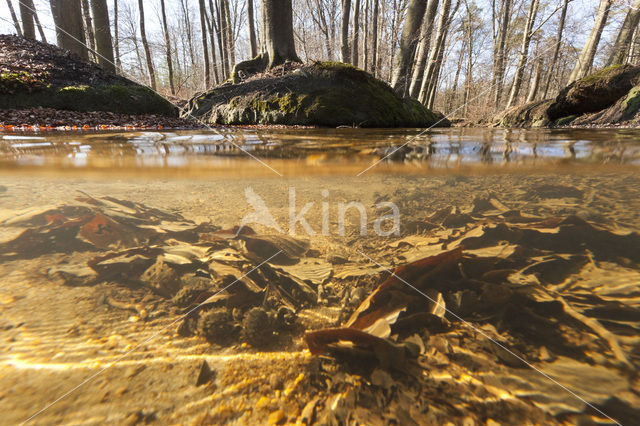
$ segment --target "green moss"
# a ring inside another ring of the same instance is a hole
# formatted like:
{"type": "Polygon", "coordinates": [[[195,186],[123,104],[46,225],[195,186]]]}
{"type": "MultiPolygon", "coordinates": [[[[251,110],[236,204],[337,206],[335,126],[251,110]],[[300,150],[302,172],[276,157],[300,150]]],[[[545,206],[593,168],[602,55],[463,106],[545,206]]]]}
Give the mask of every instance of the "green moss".
{"type": "Polygon", "coordinates": [[[46,107],[83,112],[88,111],[104,111],[129,114],[158,114],[172,116],[177,116],[177,109],[168,101],[148,88],[141,86],[133,86],[112,85],[94,88],[89,86],[72,86],[60,88],[47,88],[35,93],[5,96],[0,98],[0,108],[6,109],[11,108],[46,107]]]}
{"type": "Polygon", "coordinates": [[[4,72],[0,73],[0,94],[9,94],[7,95],[22,93],[29,93],[41,90],[47,87],[47,84],[41,79],[36,78],[24,71],[17,73],[10,73],[4,72]]]}
{"type": "Polygon", "coordinates": [[[625,65],[620,64],[616,64],[609,67],[603,69],[595,73],[578,80],[577,84],[592,84],[605,77],[611,73],[611,72],[617,70],[625,65]]]}
{"type": "Polygon", "coordinates": [[[554,124],[556,126],[565,126],[569,124],[577,118],[580,116],[578,115],[571,115],[569,116],[563,117],[555,121],[554,124]]]}
{"type": "Polygon", "coordinates": [[[640,111],[640,86],[636,86],[629,92],[625,98],[622,103],[624,110],[623,119],[627,119],[631,118],[636,115],[637,112],[640,111]]]}

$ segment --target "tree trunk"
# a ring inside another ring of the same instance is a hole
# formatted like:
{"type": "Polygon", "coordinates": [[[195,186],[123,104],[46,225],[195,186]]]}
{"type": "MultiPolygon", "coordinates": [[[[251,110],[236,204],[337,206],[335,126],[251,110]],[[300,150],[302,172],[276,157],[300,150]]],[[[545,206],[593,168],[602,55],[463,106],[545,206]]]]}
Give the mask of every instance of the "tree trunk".
{"type": "Polygon", "coordinates": [[[86,36],[86,40],[89,48],[89,52],[94,61],[98,60],[97,59],[95,53],[94,53],[96,49],[95,38],[93,30],[93,25],[88,0],[82,0],[82,11],[84,19],[84,27],[86,36]]]}
{"type": "MultiPolygon", "coordinates": [[[[220,2],[216,2],[216,6],[215,19],[213,19],[213,23],[216,31],[216,36],[217,36],[222,68],[221,70],[222,76],[221,80],[225,80],[229,75],[230,72],[227,59],[226,50],[226,38],[224,34],[223,27],[222,14],[220,10],[220,2]]],[[[210,6],[212,6],[212,1],[210,0],[210,6]]],[[[213,14],[213,8],[212,11],[213,14]]]]}
{"type": "Polygon", "coordinates": [[[352,59],[351,63],[358,68],[359,60],[359,49],[360,11],[360,0],[355,0],[354,6],[353,21],[352,27],[353,29],[351,49],[352,49],[352,59]]]}
{"type": "Polygon", "coordinates": [[[263,0],[262,5],[262,10],[265,16],[263,33],[265,37],[266,46],[269,57],[269,69],[287,61],[300,62],[295,50],[293,27],[292,6],[292,0],[263,0]]]}
{"type": "Polygon", "coordinates": [[[622,26],[618,34],[610,56],[607,62],[607,66],[624,63],[625,60],[629,51],[634,33],[640,22],[640,0],[635,0],[628,11],[622,26]]]}
{"type": "Polygon", "coordinates": [[[427,92],[426,103],[427,108],[432,109],[434,105],[440,74],[444,63],[443,59],[444,55],[446,39],[452,22],[462,1],[458,0],[454,8],[450,13],[445,23],[443,36],[439,41],[439,43],[436,47],[437,54],[435,64],[436,64],[433,75],[429,91],[427,92]]]}
{"type": "Polygon", "coordinates": [[[426,0],[410,0],[408,6],[399,47],[396,59],[395,69],[393,75],[391,84],[395,91],[406,97],[409,92],[409,81],[411,76],[412,64],[420,32],[421,25],[425,14],[426,6],[426,0]]]}
{"type": "Polygon", "coordinates": [[[191,20],[189,15],[189,11],[188,7],[187,0],[181,0],[181,6],[183,14],[186,34],[189,51],[190,61],[191,67],[195,67],[195,52],[193,46],[193,42],[191,26],[191,20]]]}
{"type": "Polygon", "coordinates": [[[507,104],[507,108],[513,106],[517,99],[521,86],[525,67],[527,62],[530,43],[532,35],[533,26],[536,19],[539,4],[539,0],[531,0],[526,26],[523,36],[519,59],[510,95],[507,104]]]}
{"type": "Polygon", "coordinates": [[[110,25],[107,5],[106,0],[91,0],[96,48],[98,55],[98,62],[102,67],[111,72],[115,73],[115,68],[113,50],[113,46],[110,29],[110,25]]]}
{"type": "Polygon", "coordinates": [[[558,58],[565,25],[567,11],[568,5],[571,0],[564,0],[563,6],[559,20],[557,33],[555,41],[554,51],[551,62],[548,69],[548,76],[546,80],[545,87],[542,98],[546,99],[547,97],[554,71],[556,67],[558,58]]]}
{"type": "MultiPolygon", "coordinates": [[[[47,43],[47,40],[38,16],[38,14],[34,6],[33,9],[33,17],[37,28],[41,38],[42,42],[47,43]]],[[[32,3],[33,4],[32,0],[28,0],[32,3]]]]}
{"type": "Polygon", "coordinates": [[[350,61],[349,39],[348,35],[349,29],[349,18],[351,6],[351,0],[342,0],[341,32],[341,61],[345,63],[349,63],[350,61]]]}
{"type": "Polygon", "coordinates": [[[229,6],[229,0],[223,0],[225,11],[225,17],[227,36],[227,40],[228,56],[230,69],[233,69],[235,62],[235,46],[234,29],[231,23],[231,16],[229,6]]]}
{"type": "Polygon", "coordinates": [[[206,20],[207,28],[209,35],[210,44],[211,60],[213,79],[214,84],[217,85],[220,83],[220,79],[218,67],[217,63],[215,43],[215,33],[212,21],[212,14],[206,15],[205,16],[206,20]]]}
{"type": "Polygon", "coordinates": [[[422,82],[419,94],[419,100],[423,103],[427,102],[429,93],[432,86],[437,64],[438,53],[438,48],[443,42],[447,28],[447,23],[451,6],[451,0],[443,0],[438,23],[438,29],[434,46],[437,48],[431,49],[429,56],[426,72],[422,82]]]}
{"type": "Polygon", "coordinates": [[[594,25],[588,39],[583,48],[576,64],[569,78],[569,83],[579,79],[585,76],[590,72],[598,45],[603,31],[606,25],[610,8],[612,4],[613,0],[601,0],[598,9],[594,25]]]}
{"type": "Polygon", "coordinates": [[[439,0],[429,0],[426,10],[421,32],[416,64],[414,69],[409,91],[410,96],[413,98],[418,98],[420,88],[424,75],[425,68],[429,53],[434,24],[439,4],[439,0]]]}
{"type": "Polygon", "coordinates": [[[511,15],[512,0],[504,0],[502,8],[502,17],[498,38],[497,54],[494,63],[494,68],[492,85],[493,91],[493,102],[495,110],[499,109],[504,88],[504,76],[506,65],[506,59],[505,54],[507,33],[511,15]]]}
{"type": "Polygon", "coordinates": [[[199,0],[199,10],[201,29],[201,36],[203,48],[204,62],[204,74],[205,90],[208,90],[211,86],[211,78],[209,56],[208,50],[207,31],[205,19],[206,9],[205,5],[204,0],[199,0]]]}
{"type": "Polygon", "coordinates": [[[34,9],[32,0],[19,0],[19,8],[22,22],[22,26],[23,36],[30,39],[35,39],[35,29],[33,15],[33,11],[34,9]]]}
{"type": "Polygon", "coordinates": [[[369,55],[370,33],[369,26],[370,4],[370,0],[365,0],[364,14],[363,25],[363,67],[362,67],[365,71],[369,69],[369,55]]]}
{"type": "Polygon", "coordinates": [[[12,19],[17,33],[20,37],[23,35],[18,19],[12,4],[11,0],[6,0],[10,13],[12,19]]]}
{"type": "Polygon", "coordinates": [[[372,21],[372,58],[371,73],[375,76],[377,71],[378,53],[378,27],[379,5],[379,0],[373,0],[374,2],[372,21]]]}
{"type": "Polygon", "coordinates": [[[250,54],[252,58],[258,55],[258,51],[257,44],[255,29],[254,15],[253,0],[247,0],[247,14],[249,34],[250,44],[250,54]]]}
{"type": "Polygon", "coordinates": [[[86,48],[81,5],[80,0],[50,0],[52,13],[56,27],[56,36],[59,47],[69,50],[75,53],[83,59],[88,61],[88,52],[86,48]]]}
{"type": "Polygon", "coordinates": [[[527,97],[526,102],[527,103],[533,102],[536,98],[541,78],[543,65],[544,63],[543,59],[540,55],[536,61],[535,71],[531,86],[527,97]]]}
{"type": "Polygon", "coordinates": [[[168,25],[167,21],[166,14],[165,0],[160,0],[162,22],[164,35],[166,52],[166,56],[168,71],[168,76],[170,88],[171,95],[175,95],[176,91],[175,90],[172,58],[170,38],[168,29],[168,25]]]}
{"type": "Polygon", "coordinates": [[[142,43],[145,54],[147,66],[151,88],[155,91],[156,89],[156,83],[155,72],[150,49],[149,44],[147,40],[145,28],[145,22],[143,0],[138,0],[141,38],[142,43]]]}
{"type": "Polygon", "coordinates": [[[118,7],[118,0],[114,0],[114,41],[115,59],[116,69],[118,73],[121,72],[122,67],[121,66],[121,61],[119,45],[119,30],[118,7]]]}

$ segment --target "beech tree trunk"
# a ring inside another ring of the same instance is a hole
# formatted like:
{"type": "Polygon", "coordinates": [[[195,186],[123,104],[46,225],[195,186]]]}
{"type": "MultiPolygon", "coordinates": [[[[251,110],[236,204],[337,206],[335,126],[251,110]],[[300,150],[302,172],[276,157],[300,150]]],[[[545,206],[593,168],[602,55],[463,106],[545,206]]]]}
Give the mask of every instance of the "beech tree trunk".
{"type": "Polygon", "coordinates": [[[171,94],[175,95],[176,91],[175,90],[173,70],[172,56],[171,45],[166,14],[165,0],[160,0],[162,23],[165,42],[166,56],[168,71],[168,76],[171,94]]]}
{"type": "Polygon", "coordinates": [[[96,49],[95,38],[93,30],[93,25],[88,0],[82,0],[82,10],[84,21],[84,28],[85,30],[87,43],[89,48],[89,52],[93,60],[97,60],[95,53],[94,53],[96,49]]]}
{"type": "Polygon", "coordinates": [[[156,81],[155,72],[150,49],[149,44],[147,40],[145,27],[145,23],[144,10],[143,0],[138,0],[141,38],[142,43],[145,54],[147,66],[151,88],[155,91],[156,89],[156,81]]]}
{"type": "Polygon", "coordinates": [[[18,19],[12,4],[11,0],[6,0],[10,13],[13,22],[17,33],[20,36],[24,35],[23,34],[18,19]]]}
{"type": "Polygon", "coordinates": [[[34,20],[42,41],[46,43],[47,43],[46,37],[39,19],[38,14],[34,6],[33,5],[33,1],[29,0],[31,6],[33,10],[33,18],[34,20]]]}
{"type": "Polygon", "coordinates": [[[91,0],[96,48],[98,55],[98,63],[107,70],[114,73],[116,71],[114,62],[113,45],[111,35],[108,11],[106,0],[91,0]]]}
{"type": "Polygon", "coordinates": [[[599,42],[603,31],[606,25],[610,8],[614,0],[601,0],[599,5],[598,10],[594,24],[588,39],[583,48],[576,64],[569,78],[569,83],[579,79],[585,76],[590,72],[599,42]]]}
{"type": "Polygon", "coordinates": [[[353,29],[351,49],[352,49],[352,58],[351,62],[354,66],[358,67],[359,59],[359,34],[360,8],[360,0],[355,0],[354,6],[353,21],[352,27],[353,29]]]}
{"type": "Polygon", "coordinates": [[[208,13],[205,18],[209,35],[210,44],[211,60],[212,71],[213,81],[215,85],[219,85],[220,79],[219,72],[217,63],[215,43],[215,32],[212,21],[213,15],[208,13]]]}
{"type": "Polygon", "coordinates": [[[341,30],[341,61],[345,63],[349,63],[351,58],[350,56],[349,43],[349,39],[348,35],[349,31],[349,20],[351,5],[351,0],[342,0],[341,30]]]}
{"type": "Polygon", "coordinates": [[[624,63],[630,48],[634,33],[640,22],[640,0],[635,0],[628,11],[622,26],[618,34],[610,56],[607,62],[607,66],[624,63]]]}
{"type": "Polygon", "coordinates": [[[392,79],[392,87],[396,91],[404,96],[408,95],[413,60],[420,32],[421,25],[425,14],[426,6],[426,0],[410,0],[407,10],[401,38],[396,60],[395,68],[392,79]]]}
{"type": "Polygon", "coordinates": [[[525,68],[527,62],[530,43],[532,35],[533,26],[537,16],[539,0],[531,0],[526,26],[523,35],[519,59],[511,91],[507,105],[508,108],[515,104],[520,91],[525,68]]]}
{"type": "Polygon", "coordinates": [[[420,88],[424,75],[426,64],[428,58],[435,19],[439,4],[439,0],[429,0],[426,10],[419,41],[416,64],[414,68],[409,91],[409,95],[414,98],[418,97],[420,88]]]}
{"type": "Polygon", "coordinates": [[[451,7],[451,0],[443,0],[438,23],[438,29],[434,46],[437,47],[431,50],[427,64],[425,75],[422,82],[418,98],[421,103],[427,103],[431,87],[434,83],[433,81],[436,73],[437,59],[439,55],[438,46],[442,45],[443,43],[447,28],[447,24],[451,7]]]}
{"type": "Polygon", "coordinates": [[[209,56],[208,50],[207,31],[205,19],[206,9],[205,5],[204,0],[199,0],[199,10],[201,29],[201,36],[203,49],[204,61],[204,73],[205,91],[211,87],[211,78],[209,56]]]}
{"type": "Polygon", "coordinates": [[[492,84],[494,109],[498,109],[501,103],[504,85],[504,76],[506,65],[505,50],[506,52],[506,42],[508,27],[511,17],[512,0],[503,0],[501,23],[498,38],[498,43],[494,65],[493,79],[492,84]]]}
{"type": "Polygon", "coordinates": [[[282,64],[286,61],[301,62],[296,52],[295,47],[293,28],[292,5],[292,0],[262,0],[262,10],[265,16],[263,32],[266,44],[266,48],[269,58],[269,68],[282,64]]]}
{"type": "Polygon", "coordinates": [[[229,69],[232,70],[235,64],[235,41],[233,27],[231,23],[231,17],[228,0],[223,0],[223,2],[225,13],[225,26],[227,34],[227,48],[229,63],[229,69]]]}
{"type": "Polygon", "coordinates": [[[564,0],[563,6],[559,20],[557,34],[555,41],[554,51],[551,62],[548,69],[548,75],[545,84],[545,88],[543,94],[543,99],[546,99],[549,91],[550,86],[554,71],[556,67],[559,55],[561,43],[563,35],[565,24],[568,5],[571,0],[564,0]]]}
{"type": "Polygon", "coordinates": [[[250,53],[252,58],[258,55],[257,41],[256,36],[255,28],[254,15],[253,0],[247,0],[247,14],[249,34],[250,44],[250,53]]]}
{"type": "Polygon", "coordinates": [[[19,0],[19,7],[22,23],[22,28],[23,36],[30,39],[35,39],[35,30],[33,14],[34,8],[32,0],[19,0]]]}
{"type": "Polygon", "coordinates": [[[526,100],[526,104],[527,103],[533,102],[536,98],[537,95],[542,73],[542,69],[544,64],[543,57],[539,56],[536,61],[536,64],[534,74],[528,95],[526,100]]]}
{"type": "Polygon", "coordinates": [[[119,30],[118,7],[118,0],[114,0],[114,40],[115,60],[116,68],[118,73],[122,69],[121,65],[121,61],[119,45],[119,30]]]}
{"type": "Polygon", "coordinates": [[[374,1],[372,21],[372,56],[371,73],[375,76],[377,72],[378,54],[378,27],[379,5],[379,0],[372,0],[374,1]]]}
{"type": "Polygon", "coordinates": [[[83,25],[82,10],[80,0],[50,0],[52,13],[56,27],[56,36],[59,47],[69,50],[75,53],[83,59],[88,60],[88,51],[85,42],[85,35],[83,25]]]}

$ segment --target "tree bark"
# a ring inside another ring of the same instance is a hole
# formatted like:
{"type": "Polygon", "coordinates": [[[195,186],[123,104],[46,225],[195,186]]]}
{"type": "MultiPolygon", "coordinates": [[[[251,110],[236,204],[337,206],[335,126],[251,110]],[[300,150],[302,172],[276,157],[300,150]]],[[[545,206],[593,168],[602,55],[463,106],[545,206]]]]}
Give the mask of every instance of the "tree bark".
{"type": "Polygon", "coordinates": [[[451,6],[451,0],[443,0],[438,23],[438,28],[435,43],[436,48],[431,49],[424,78],[423,78],[419,94],[419,101],[423,103],[427,102],[428,98],[435,74],[437,64],[437,60],[439,52],[437,47],[444,43],[443,42],[447,28],[447,23],[451,6]]]}
{"type": "Polygon", "coordinates": [[[360,14],[360,0],[355,0],[354,6],[353,21],[352,26],[353,30],[351,47],[352,53],[352,59],[351,63],[358,68],[359,60],[359,50],[360,14]]]}
{"type": "Polygon", "coordinates": [[[217,61],[215,43],[215,32],[212,21],[213,14],[205,14],[207,29],[209,34],[210,46],[213,81],[215,85],[219,85],[220,79],[217,61]]]}
{"type": "MultiPolygon", "coordinates": [[[[34,20],[42,41],[47,44],[47,40],[38,16],[38,14],[34,6],[33,9],[33,16],[34,20]]],[[[33,6],[33,0],[28,0],[30,1],[32,6],[33,6]]]]}
{"type": "Polygon", "coordinates": [[[378,54],[378,27],[379,5],[379,0],[373,0],[374,2],[372,21],[372,58],[371,73],[375,76],[377,72],[378,54]]]}
{"type": "Polygon", "coordinates": [[[439,0],[429,0],[426,10],[421,32],[417,55],[417,60],[414,69],[409,91],[409,95],[414,98],[418,97],[421,84],[424,77],[424,73],[429,53],[434,24],[439,4],[439,0]]]}
{"type": "Polygon", "coordinates": [[[588,39],[583,48],[576,64],[569,78],[569,83],[579,79],[585,76],[590,72],[598,45],[603,31],[606,25],[610,8],[612,4],[613,0],[601,0],[599,5],[598,10],[594,24],[588,39]]]}
{"type": "Polygon", "coordinates": [[[89,52],[94,61],[97,59],[94,53],[96,49],[95,38],[93,30],[93,25],[88,0],[82,0],[82,10],[84,21],[84,27],[86,35],[86,40],[89,48],[89,52]]]}
{"type": "Polygon", "coordinates": [[[391,84],[395,91],[406,97],[409,93],[409,86],[413,61],[422,23],[426,9],[426,0],[410,0],[406,14],[405,21],[403,28],[394,71],[391,84]]]}
{"type": "Polygon", "coordinates": [[[35,29],[33,16],[33,12],[34,8],[32,0],[19,0],[19,7],[22,23],[22,28],[23,36],[30,39],[35,39],[35,29]]]}
{"type": "Polygon", "coordinates": [[[155,91],[157,86],[156,85],[156,81],[155,72],[150,49],[149,44],[147,40],[145,26],[145,22],[143,0],[138,0],[141,38],[142,43],[145,54],[147,66],[151,88],[155,91]]]}
{"type": "Polygon", "coordinates": [[[111,35],[108,11],[106,0],[91,0],[96,48],[98,55],[98,62],[102,67],[111,72],[115,73],[115,68],[113,50],[113,45],[111,35]]]}
{"type": "Polygon", "coordinates": [[[501,101],[504,88],[504,76],[506,65],[506,59],[505,55],[506,47],[506,41],[508,28],[511,17],[512,0],[504,0],[502,8],[501,24],[498,36],[498,43],[495,61],[494,62],[494,68],[492,85],[494,110],[497,110],[500,106],[501,101]]]}
{"type": "Polygon", "coordinates": [[[263,0],[262,5],[262,10],[265,16],[263,33],[265,37],[266,46],[269,57],[269,68],[279,65],[286,61],[301,62],[295,50],[293,27],[292,6],[292,0],[263,0]]]}
{"type": "Polygon", "coordinates": [[[69,50],[75,53],[83,59],[88,61],[88,52],[86,48],[81,5],[80,0],[50,0],[52,13],[56,27],[56,36],[59,47],[69,50]]]}
{"type": "MultiPolygon", "coordinates": [[[[222,69],[221,70],[222,76],[221,80],[225,80],[229,76],[230,72],[226,52],[226,37],[224,34],[223,28],[224,24],[222,18],[222,14],[220,10],[220,1],[215,4],[216,7],[215,18],[211,20],[215,28],[218,41],[222,69]]],[[[213,6],[212,0],[210,0],[210,6],[213,6]]],[[[212,15],[213,13],[213,7],[212,9],[212,15]]]]}
{"type": "Polygon", "coordinates": [[[205,19],[206,9],[205,5],[204,0],[199,0],[199,10],[201,29],[201,36],[203,48],[204,68],[204,78],[205,90],[208,90],[211,86],[211,78],[209,56],[208,50],[207,31],[205,19]]]}
{"type": "Polygon", "coordinates": [[[233,69],[235,62],[235,43],[234,32],[233,27],[231,23],[231,16],[229,6],[229,0],[223,0],[225,11],[225,17],[227,37],[227,44],[229,64],[229,68],[233,69]]]}
{"type": "Polygon", "coordinates": [[[439,43],[436,47],[437,54],[435,63],[435,67],[428,93],[427,91],[426,104],[427,108],[432,109],[434,105],[440,75],[444,62],[443,58],[444,56],[446,39],[452,22],[460,6],[461,2],[462,1],[458,0],[453,10],[449,14],[444,27],[443,37],[439,41],[439,43]]]}
{"type": "Polygon", "coordinates": [[[118,4],[118,0],[114,0],[114,40],[115,60],[116,68],[117,72],[120,72],[122,68],[121,65],[121,61],[119,45],[119,29],[118,4]]]}
{"type": "Polygon", "coordinates": [[[554,71],[556,67],[560,50],[560,48],[564,30],[568,5],[571,0],[564,0],[563,6],[559,20],[557,33],[555,41],[554,51],[551,62],[548,68],[548,75],[545,83],[545,87],[542,98],[546,99],[547,97],[554,71]]]}
{"type": "Polygon", "coordinates": [[[20,37],[23,35],[18,19],[12,4],[11,0],[6,0],[10,13],[12,19],[17,33],[20,37]]]}
{"type": "Polygon", "coordinates": [[[162,23],[165,42],[166,56],[168,71],[168,76],[171,94],[175,95],[176,91],[175,90],[172,58],[171,45],[166,14],[165,0],[160,0],[162,23]]]}
{"type": "Polygon", "coordinates": [[[513,106],[517,99],[521,86],[525,67],[527,62],[530,43],[532,35],[533,26],[537,16],[539,0],[531,0],[526,26],[523,35],[519,59],[510,95],[507,104],[507,108],[513,106]]]}
{"type": "Polygon", "coordinates": [[[350,63],[349,36],[348,38],[349,26],[349,19],[351,4],[351,0],[342,0],[341,32],[341,58],[342,62],[346,63],[350,63]]]}
{"type": "Polygon", "coordinates": [[[370,35],[369,26],[370,4],[370,0],[365,0],[364,12],[363,25],[363,67],[362,67],[365,71],[369,69],[369,53],[370,35]]]}
{"type": "Polygon", "coordinates": [[[526,102],[527,103],[533,102],[536,98],[542,74],[542,70],[544,63],[543,59],[540,55],[536,61],[535,71],[531,86],[527,97],[526,102]]]}
{"type": "Polygon", "coordinates": [[[248,24],[250,43],[250,54],[252,58],[258,55],[257,41],[256,37],[255,28],[254,15],[253,0],[247,0],[247,14],[248,24]]]}
{"type": "Polygon", "coordinates": [[[190,20],[188,5],[187,0],[181,0],[181,6],[183,14],[186,35],[187,39],[187,43],[189,50],[189,54],[191,67],[195,67],[195,53],[193,45],[193,40],[191,26],[191,18],[190,20]]]}
{"type": "Polygon", "coordinates": [[[630,48],[634,33],[640,22],[640,0],[635,0],[628,11],[622,26],[618,34],[610,56],[607,62],[607,66],[624,63],[630,48]]]}

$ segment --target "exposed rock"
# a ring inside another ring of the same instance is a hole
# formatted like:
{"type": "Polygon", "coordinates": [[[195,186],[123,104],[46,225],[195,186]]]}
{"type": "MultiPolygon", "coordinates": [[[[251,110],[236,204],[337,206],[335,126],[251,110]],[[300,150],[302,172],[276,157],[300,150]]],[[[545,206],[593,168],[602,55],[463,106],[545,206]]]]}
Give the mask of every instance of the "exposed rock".
{"type": "Polygon", "coordinates": [[[2,35],[0,39],[0,109],[23,109],[41,107],[84,112],[93,111],[104,111],[127,114],[157,114],[173,117],[177,116],[177,108],[168,101],[150,89],[125,78],[108,72],[98,65],[84,61],[73,53],[48,44],[12,35],[2,35]]]}
{"type": "Polygon", "coordinates": [[[333,62],[317,62],[299,67],[282,68],[281,73],[276,69],[249,78],[237,84],[224,84],[190,100],[183,112],[183,116],[193,116],[211,124],[269,124],[380,127],[424,127],[436,124],[444,128],[450,124],[442,115],[432,112],[416,101],[399,98],[388,85],[365,72],[349,65],[333,62]]]}

